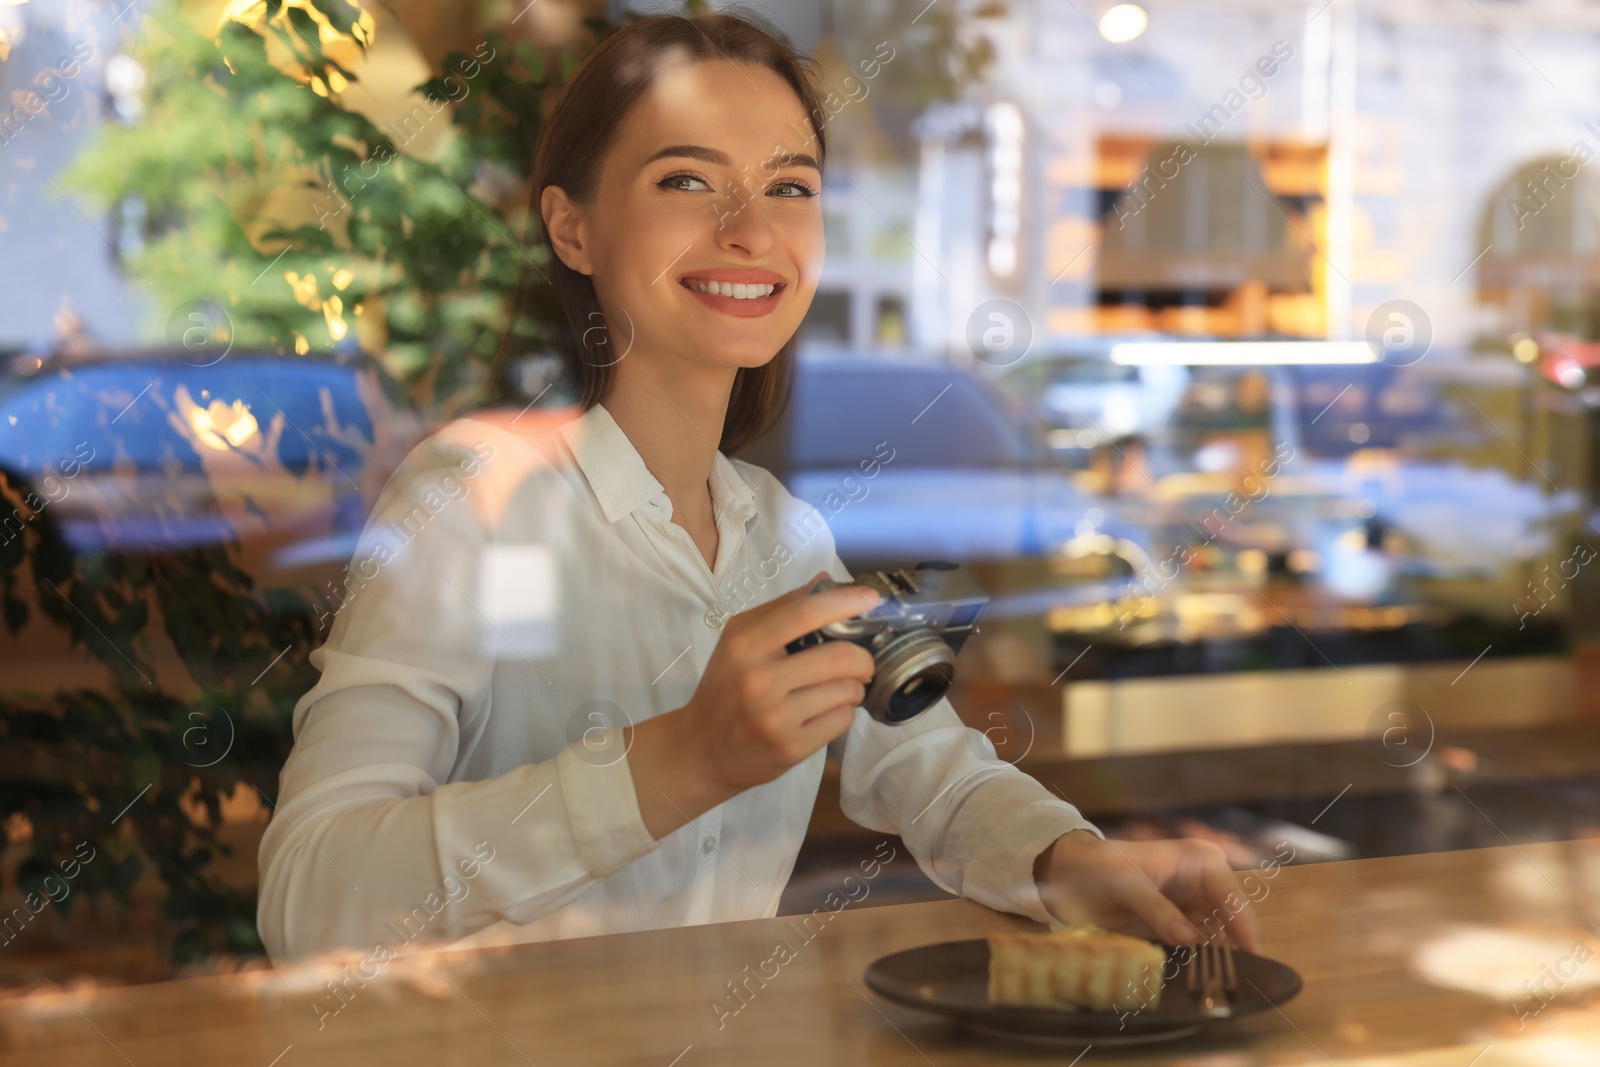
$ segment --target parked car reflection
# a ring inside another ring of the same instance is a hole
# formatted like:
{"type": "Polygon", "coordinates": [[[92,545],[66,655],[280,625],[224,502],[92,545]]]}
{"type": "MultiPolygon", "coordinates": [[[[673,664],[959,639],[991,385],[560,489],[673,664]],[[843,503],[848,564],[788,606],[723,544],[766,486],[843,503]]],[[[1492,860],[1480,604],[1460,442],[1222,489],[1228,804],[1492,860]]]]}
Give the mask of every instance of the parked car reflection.
{"type": "Polygon", "coordinates": [[[783,422],[749,458],[773,470],[798,498],[818,509],[829,524],[842,560],[854,570],[940,558],[1005,567],[1010,590],[997,592],[986,617],[1038,616],[1063,603],[1097,603],[1122,595],[1135,576],[1135,567],[1111,559],[1124,549],[1142,559],[1149,541],[1145,532],[1096,507],[1097,498],[1074,486],[1069,471],[1036,448],[1030,424],[1020,423],[991,388],[975,377],[950,366],[830,352],[798,361],[793,397],[783,422]],[[1052,579],[1044,563],[1069,545],[1106,556],[1105,564],[1052,579]]]}
{"type": "Polygon", "coordinates": [[[0,536],[9,542],[29,522],[52,531],[80,558],[103,553],[151,552],[238,542],[243,566],[262,586],[313,587],[350,558],[367,511],[384,482],[422,432],[424,423],[396,383],[370,360],[238,353],[209,366],[192,366],[157,349],[20,358],[21,371],[0,379],[0,471],[22,500],[0,510],[0,536]]]}

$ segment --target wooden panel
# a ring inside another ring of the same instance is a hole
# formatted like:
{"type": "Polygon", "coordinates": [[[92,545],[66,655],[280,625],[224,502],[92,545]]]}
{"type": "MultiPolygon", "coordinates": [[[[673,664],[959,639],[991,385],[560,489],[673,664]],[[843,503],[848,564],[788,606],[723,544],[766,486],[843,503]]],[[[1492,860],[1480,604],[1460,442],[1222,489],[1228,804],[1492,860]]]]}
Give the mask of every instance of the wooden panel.
{"type": "Polygon", "coordinates": [[[1436,777],[1439,788],[1448,791],[1452,782],[1466,789],[1496,783],[1558,782],[1600,776],[1600,723],[1586,719],[1517,729],[1440,731],[1432,751],[1439,757],[1437,766],[1419,774],[1418,768],[1383,762],[1382,751],[1365,740],[1252,746],[1229,749],[1148,753],[1071,759],[1034,753],[1017,766],[1058,791],[1093,819],[1132,814],[1162,814],[1188,808],[1330,797],[1405,793],[1436,777]]]}
{"type": "Polygon", "coordinates": [[[1524,658],[1416,665],[1370,665],[1323,669],[1084,681],[1064,688],[1063,753],[1071,757],[1363,738],[1385,705],[1402,700],[1421,710],[1436,728],[1509,728],[1574,718],[1577,706],[1576,667],[1567,657],[1524,658]]]}

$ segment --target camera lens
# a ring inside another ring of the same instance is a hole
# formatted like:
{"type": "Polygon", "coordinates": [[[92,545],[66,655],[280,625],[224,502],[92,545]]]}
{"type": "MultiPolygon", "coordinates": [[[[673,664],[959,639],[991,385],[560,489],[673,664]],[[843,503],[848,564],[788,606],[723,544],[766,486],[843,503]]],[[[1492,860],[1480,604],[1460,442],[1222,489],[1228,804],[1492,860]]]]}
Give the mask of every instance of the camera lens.
{"type": "Polygon", "coordinates": [[[890,698],[888,713],[890,722],[899,722],[921,713],[938,700],[948,688],[950,680],[941,676],[937,668],[931,667],[903,684],[890,698]]]}
{"type": "Polygon", "coordinates": [[[875,659],[877,670],[864,702],[866,709],[879,721],[892,724],[903,722],[923,712],[943,696],[953,679],[954,652],[946,642],[931,630],[918,629],[897,637],[877,653],[875,659]]]}

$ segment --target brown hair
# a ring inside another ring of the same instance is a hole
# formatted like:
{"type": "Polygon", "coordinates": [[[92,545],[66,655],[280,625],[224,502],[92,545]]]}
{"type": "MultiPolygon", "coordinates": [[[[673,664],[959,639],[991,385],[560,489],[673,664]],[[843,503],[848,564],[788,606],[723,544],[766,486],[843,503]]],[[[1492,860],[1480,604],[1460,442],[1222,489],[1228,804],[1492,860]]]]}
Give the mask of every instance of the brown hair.
{"type": "MultiPolygon", "coordinates": [[[[532,163],[531,213],[545,247],[551,246],[539,207],[544,188],[559,186],[579,205],[593,203],[602,162],[628,112],[649,85],[662,60],[671,54],[698,60],[720,59],[764,66],[779,74],[793,89],[809,116],[819,165],[825,163],[826,149],[816,63],[790,46],[757,17],[722,13],[691,17],[662,15],[641,18],[604,37],[586,56],[557,97],[532,163]]],[[[593,361],[583,338],[591,323],[604,321],[591,279],[564,264],[552,251],[542,278],[531,278],[523,268],[512,304],[512,320],[489,370],[494,401],[510,398],[510,361],[520,354],[518,324],[525,319],[557,325],[556,346],[580,392],[580,407],[586,412],[605,397],[612,380],[613,360],[593,361]]],[[[719,447],[729,454],[759,438],[779,420],[789,399],[796,339],[793,335],[765,365],[737,369],[719,447]]]]}

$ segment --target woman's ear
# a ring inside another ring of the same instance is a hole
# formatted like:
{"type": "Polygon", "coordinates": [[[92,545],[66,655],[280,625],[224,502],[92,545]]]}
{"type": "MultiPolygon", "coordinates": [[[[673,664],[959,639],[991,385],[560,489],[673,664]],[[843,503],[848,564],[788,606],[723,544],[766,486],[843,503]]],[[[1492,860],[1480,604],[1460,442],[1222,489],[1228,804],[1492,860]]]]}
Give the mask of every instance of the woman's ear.
{"type": "Polygon", "coordinates": [[[562,188],[552,185],[545,187],[541,195],[540,211],[555,254],[571,269],[585,275],[591,275],[593,271],[583,239],[582,214],[562,188]]]}

